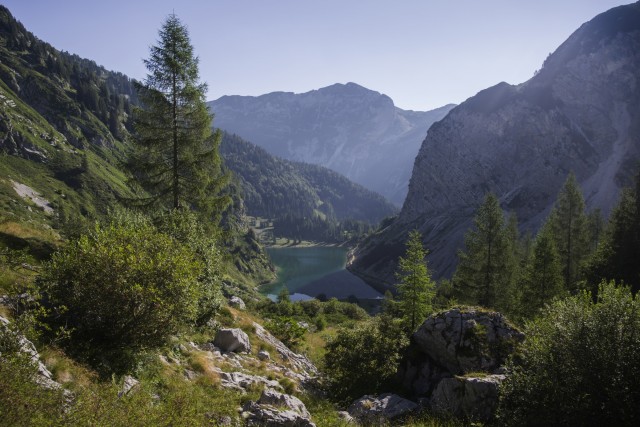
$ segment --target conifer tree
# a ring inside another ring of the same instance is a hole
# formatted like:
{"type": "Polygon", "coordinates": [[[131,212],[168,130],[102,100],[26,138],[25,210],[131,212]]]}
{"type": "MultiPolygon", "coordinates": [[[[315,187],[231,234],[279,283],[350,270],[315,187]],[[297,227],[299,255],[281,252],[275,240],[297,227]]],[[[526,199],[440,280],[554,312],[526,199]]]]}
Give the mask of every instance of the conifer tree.
{"type": "Polygon", "coordinates": [[[414,230],[409,233],[409,238],[407,242],[407,249],[404,257],[400,257],[397,275],[399,282],[397,286],[399,297],[398,307],[409,333],[413,332],[420,322],[424,320],[433,309],[433,300],[435,296],[435,284],[431,279],[427,269],[425,258],[427,253],[422,244],[422,237],[419,231],[414,230]]]}
{"type": "Polygon", "coordinates": [[[454,286],[459,299],[468,303],[479,304],[486,307],[501,308],[495,305],[500,298],[499,294],[504,291],[510,282],[512,274],[511,270],[515,265],[509,257],[513,256],[509,253],[511,246],[504,225],[504,215],[497,198],[494,194],[488,192],[474,219],[474,228],[469,230],[465,236],[465,251],[459,251],[459,264],[454,277],[454,286]]]}
{"type": "Polygon", "coordinates": [[[552,231],[561,261],[565,286],[568,291],[577,292],[577,284],[580,279],[580,265],[585,259],[589,253],[589,236],[583,196],[573,173],[571,173],[560,191],[557,199],[548,221],[552,231]]]}
{"type": "Polygon", "coordinates": [[[553,232],[547,223],[540,231],[534,243],[533,252],[531,259],[527,266],[526,273],[524,279],[524,287],[522,297],[522,305],[523,311],[530,315],[534,314],[537,310],[541,308],[554,297],[560,295],[564,289],[564,283],[560,261],[553,236],[553,232]]]}
{"type": "Polygon", "coordinates": [[[598,283],[603,279],[617,280],[629,285],[634,293],[640,290],[640,173],[636,178],[635,188],[625,189],[622,193],[620,201],[613,211],[601,243],[589,263],[587,270],[588,279],[595,293],[598,283]]]}
{"type": "Polygon", "coordinates": [[[220,131],[212,132],[212,118],[205,103],[207,84],[199,82],[198,59],[194,54],[187,29],[173,13],[167,18],[159,32],[159,44],[150,48],[150,58],[144,61],[149,72],[143,84],[136,85],[142,107],[134,109],[135,147],[130,163],[136,180],[149,195],[139,199],[139,205],[165,209],[189,208],[196,209],[208,217],[217,219],[230,202],[228,197],[221,194],[229,179],[223,172],[218,148],[221,140],[220,131]]]}

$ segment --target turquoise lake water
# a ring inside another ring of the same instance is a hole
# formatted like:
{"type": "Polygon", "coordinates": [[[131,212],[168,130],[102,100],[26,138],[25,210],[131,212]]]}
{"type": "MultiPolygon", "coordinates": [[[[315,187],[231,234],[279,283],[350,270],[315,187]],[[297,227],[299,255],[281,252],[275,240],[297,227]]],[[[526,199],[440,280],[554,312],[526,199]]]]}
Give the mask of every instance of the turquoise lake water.
{"type": "Polygon", "coordinates": [[[303,299],[307,296],[314,297],[320,294],[341,299],[353,295],[359,298],[376,298],[382,296],[360,279],[345,269],[348,249],[341,247],[311,247],[301,248],[292,247],[288,248],[267,248],[268,253],[277,269],[278,275],[276,281],[260,287],[262,294],[274,297],[279,293],[283,286],[287,287],[294,299],[303,299]]]}

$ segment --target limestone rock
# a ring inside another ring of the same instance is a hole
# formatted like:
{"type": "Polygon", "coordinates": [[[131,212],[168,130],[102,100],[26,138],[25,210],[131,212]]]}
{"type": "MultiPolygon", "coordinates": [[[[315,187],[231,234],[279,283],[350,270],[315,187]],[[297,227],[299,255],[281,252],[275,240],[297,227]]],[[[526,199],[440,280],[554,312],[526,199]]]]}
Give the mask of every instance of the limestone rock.
{"type": "Polygon", "coordinates": [[[256,335],[263,341],[275,348],[281,358],[288,361],[292,365],[293,365],[301,376],[299,379],[303,381],[308,380],[318,375],[318,371],[315,365],[306,357],[292,351],[260,325],[254,322],[253,324],[256,335]]]}
{"type": "Polygon", "coordinates": [[[123,380],[123,384],[120,391],[118,393],[118,397],[121,397],[128,394],[135,388],[139,386],[139,381],[133,377],[129,375],[126,375],[123,380]]]}
{"type": "Polygon", "coordinates": [[[251,346],[247,334],[240,329],[235,328],[233,329],[219,329],[212,344],[215,346],[226,352],[251,352],[251,346]]]}
{"type": "Polygon", "coordinates": [[[269,389],[265,389],[257,402],[249,401],[243,407],[243,416],[246,420],[248,425],[253,425],[271,427],[281,426],[288,427],[315,427],[315,424],[311,422],[309,413],[304,404],[298,399],[293,396],[279,393],[269,389]]]}
{"type": "Polygon", "coordinates": [[[447,412],[457,416],[475,420],[484,421],[490,420],[498,403],[498,392],[499,386],[506,376],[502,375],[490,375],[483,377],[457,377],[444,379],[439,382],[432,395],[431,400],[431,406],[434,411],[443,412],[447,412]]]}
{"type": "Polygon", "coordinates": [[[348,409],[348,412],[352,417],[360,422],[368,423],[375,422],[383,422],[386,420],[391,420],[400,416],[416,410],[418,406],[415,402],[405,399],[395,394],[388,393],[377,396],[373,396],[367,395],[362,397],[351,404],[348,409]]]}
{"type": "Polygon", "coordinates": [[[445,368],[452,374],[459,374],[477,371],[491,372],[501,366],[514,349],[516,345],[524,339],[524,334],[508,324],[503,315],[497,312],[491,312],[473,309],[460,309],[456,308],[428,317],[413,335],[413,340],[421,351],[428,355],[438,365],[445,368]]]}
{"type": "Polygon", "coordinates": [[[246,305],[245,303],[240,297],[236,296],[232,296],[229,300],[229,305],[230,305],[237,308],[241,310],[245,310],[246,309],[246,305]]]}
{"type": "Polygon", "coordinates": [[[297,397],[281,393],[271,389],[264,389],[257,403],[280,407],[284,407],[297,412],[306,418],[310,418],[310,415],[303,402],[298,399],[297,397]]]}
{"type": "Polygon", "coordinates": [[[256,385],[263,385],[272,388],[281,389],[280,385],[277,381],[268,379],[262,376],[256,375],[252,375],[237,371],[231,372],[227,372],[219,371],[218,373],[221,379],[221,385],[226,388],[231,388],[243,392],[256,385]]]}

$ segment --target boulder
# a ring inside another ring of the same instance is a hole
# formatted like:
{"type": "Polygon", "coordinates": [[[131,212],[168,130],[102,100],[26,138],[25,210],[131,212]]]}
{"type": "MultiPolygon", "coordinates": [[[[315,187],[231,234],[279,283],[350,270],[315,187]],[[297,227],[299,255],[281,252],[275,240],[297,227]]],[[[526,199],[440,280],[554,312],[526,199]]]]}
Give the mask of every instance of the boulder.
{"type": "Polygon", "coordinates": [[[427,355],[439,366],[444,368],[452,374],[456,375],[479,371],[491,372],[499,368],[514,350],[516,345],[524,339],[524,335],[509,324],[501,313],[472,308],[466,309],[455,308],[429,317],[418,329],[413,335],[412,340],[417,345],[418,349],[427,355]]]}
{"type": "Polygon", "coordinates": [[[219,329],[212,344],[215,346],[226,352],[251,352],[251,346],[247,334],[240,329],[235,328],[233,329],[219,329]]]}
{"type": "Polygon", "coordinates": [[[362,423],[370,423],[383,422],[386,420],[391,420],[400,416],[416,410],[418,406],[415,402],[405,399],[395,394],[387,393],[376,397],[368,395],[362,397],[351,404],[347,410],[350,416],[362,423]]]}
{"type": "Polygon", "coordinates": [[[270,389],[265,389],[257,402],[250,401],[245,404],[242,409],[243,411],[242,415],[245,419],[248,425],[252,425],[270,427],[315,427],[315,424],[311,422],[310,415],[305,406],[300,400],[293,396],[282,394],[270,389]]]}
{"type": "Polygon", "coordinates": [[[457,416],[479,421],[486,421],[490,420],[498,404],[498,394],[499,386],[506,376],[497,374],[480,377],[457,377],[444,379],[440,381],[432,394],[430,403],[433,410],[437,412],[447,412],[457,416]]]}
{"type": "Polygon", "coordinates": [[[263,404],[286,408],[297,412],[306,418],[310,418],[310,415],[303,402],[298,399],[297,397],[281,393],[271,389],[264,389],[258,401],[259,404],[263,404]]]}
{"type": "Polygon", "coordinates": [[[130,392],[135,388],[139,386],[139,381],[135,378],[129,375],[126,375],[123,380],[123,384],[119,392],[118,393],[118,397],[121,397],[126,395],[130,392]]]}
{"type": "Polygon", "coordinates": [[[256,375],[252,375],[237,371],[233,372],[228,372],[218,371],[221,381],[221,385],[226,388],[231,388],[243,392],[251,388],[256,385],[263,385],[267,387],[277,388],[281,388],[280,384],[274,380],[270,380],[265,377],[256,375]]]}
{"type": "Polygon", "coordinates": [[[229,300],[229,305],[239,309],[240,310],[245,310],[246,308],[245,302],[239,297],[237,296],[232,296],[229,300]]]}

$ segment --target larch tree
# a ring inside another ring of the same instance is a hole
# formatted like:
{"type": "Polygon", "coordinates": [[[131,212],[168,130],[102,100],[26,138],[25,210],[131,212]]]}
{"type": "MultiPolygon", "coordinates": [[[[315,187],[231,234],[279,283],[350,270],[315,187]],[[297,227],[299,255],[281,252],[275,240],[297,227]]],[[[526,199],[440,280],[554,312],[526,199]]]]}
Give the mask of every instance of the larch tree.
{"type": "Polygon", "coordinates": [[[217,220],[231,201],[222,191],[228,182],[228,176],[223,172],[218,148],[221,140],[221,132],[212,132],[212,117],[204,101],[208,85],[199,82],[198,59],[194,54],[187,29],[173,13],[166,19],[159,32],[158,44],[150,48],[150,58],[144,61],[148,71],[145,81],[137,86],[141,107],[134,109],[134,152],[129,162],[135,179],[147,193],[138,199],[139,205],[156,209],[169,210],[181,208],[195,209],[205,217],[217,220]]]}
{"type": "Polygon", "coordinates": [[[548,220],[561,261],[565,286],[567,290],[573,292],[577,291],[577,284],[580,279],[580,265],[585,259],[589,253],[589,231],[587,225],[587,217],[585,213],[585,205],[583,196],[577,182],[575,175],[571,173],[560,191],[556,202],[548,220]]]}
{"type": "Polygon", "coordinates": [[[435,283],[432,281],[427,269],[427,265],[425,259],[427,252],[423,246],[422,237],[419,231],[413,230],[409,234],[405,256],[399,258],[399,263],[397,275],[398,282],[397,287],[399,297],[398,308],[407,329],[411,333],[415,330],[419,322],[422,322],[433,309],[433,302],[435,295],[435,283]]]}

